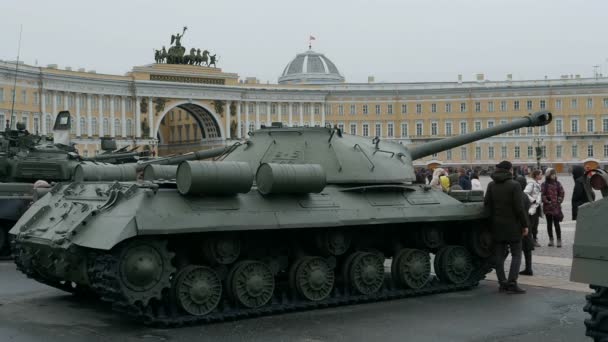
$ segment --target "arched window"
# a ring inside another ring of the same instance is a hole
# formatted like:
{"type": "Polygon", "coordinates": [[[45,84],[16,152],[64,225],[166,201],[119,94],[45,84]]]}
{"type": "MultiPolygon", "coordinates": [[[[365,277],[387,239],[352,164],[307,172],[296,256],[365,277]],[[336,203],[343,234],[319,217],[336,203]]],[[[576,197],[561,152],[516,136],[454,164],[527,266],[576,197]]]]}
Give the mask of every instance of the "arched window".
{"type": "Polygon", "coordinates": [[[93,117],[91,120],[92,132],[93,135],[97,135],[98,133],[98,131],[97,118],[93,117]]]}
{"type": "Polygon", "coordinates": [[[71,125],[70,129],[70,133],[72,134],[76,134],[76,122],[73,116],[70,116],[70,125],[71,125]]]}
{"type": "Polygon", "coordinates": [[[133,136],[132,123],[131,119],[127,119],[126,126],[126,130],[127,136],[133,136]]]}
{"type": "Polygon", "coordinates": [[[120,119],[115,119],[114,126],[115,131],[115,135],[118,136],[122,135],[122,132],[120,119]]]}
{"type": "Polygon", "coordinates": [[[47,114],[46,116],[46,120],[45,121],[47,134],[52,133],[53,126],[52,123],[52,118],[51,114],[47,114]]]}
{"type": "Polygon", "coordinates": [[[109,126],[109,122],[107,118],[104,118],[103,121],[103,132],[104,136],[109,136],[110,134],[109,126]]]}
{"type": "Polygon", "coordinates": [[[86,129],[86,121],[84,117],[81,117],[80,120],[80,129],[81,135],[86,134],[87,130],[86,129]]]}

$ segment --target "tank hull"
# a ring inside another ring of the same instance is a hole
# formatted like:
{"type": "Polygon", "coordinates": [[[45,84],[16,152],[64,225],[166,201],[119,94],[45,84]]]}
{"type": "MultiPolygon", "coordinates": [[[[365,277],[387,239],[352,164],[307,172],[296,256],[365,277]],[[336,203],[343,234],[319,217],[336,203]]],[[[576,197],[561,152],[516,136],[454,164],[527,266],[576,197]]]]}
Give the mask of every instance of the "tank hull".
{"type": "Polygon", "coordinates": [[[478,238],[485,233],[485,216],[481,194],[465,191],[450,195],[418,185],[356,186],[327,186],[320,194],[281,195],[262,195],[254,188],[247,193],[230,196],[182,196],[173,188],[158,188],[149,183],[63,183],[34,204],[13,228],[15,261],[22,272],[43,283],[74,293],[91,293],[114,304],[114,308],[144,323],[176,326],[196,322],[211,322],[292,311],[468,289],[475,287],[491,268],[489,248],[478,238]],[[192,314],[183,302],[193,298],[172,301],[183,286],[180,275],[194,268],[200,272],[207,270],[222,284],[222,293],[213,310],[204,315],[192,314]],[[259,271],[267,268],[272,276],[273,291],[261,306],[251,305],[246,292],[235,285],[248,266],[259,271]],[[145,290],[135,290],[128,272],[133,255],[164,265],[153,269],[156,278],[166,279],[145,290]],[[324,265],[315,272],[327,271],[324,280],[332,279],[330,289],[322,295],[317,291],[301,289],[309,283],[295,276],[309,265],[324,265]],[[370,270],[376,270],[376,285],[358,279],[370,278],[370,270]],[[438,260],[449,260],[435,265],[435,274],[429,269],[432,256],[438,260]],[[423,269],[417,278],[403,269],[423,269]],[[464,264],[459,271],[449,267],[460,262],[464,264]],[[358,273],[362,268],[369,272],[358,273]]]}

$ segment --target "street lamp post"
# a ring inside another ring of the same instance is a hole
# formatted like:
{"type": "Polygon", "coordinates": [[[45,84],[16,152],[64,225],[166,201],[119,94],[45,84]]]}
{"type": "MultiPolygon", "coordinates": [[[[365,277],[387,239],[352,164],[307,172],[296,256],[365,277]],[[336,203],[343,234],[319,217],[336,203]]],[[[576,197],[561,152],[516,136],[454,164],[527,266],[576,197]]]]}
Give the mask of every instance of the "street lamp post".
{"type": "Polygon", "coordinates": [[[543,141],[543,139],[541,138],[535,138],[534,141],[536,142],[536,146],[535,151],[536,151],[537,167],[538,170],[541,170],[541,166],[540,163],[542,156],[543,149],[542,149],[541,145],[543,141]]]}

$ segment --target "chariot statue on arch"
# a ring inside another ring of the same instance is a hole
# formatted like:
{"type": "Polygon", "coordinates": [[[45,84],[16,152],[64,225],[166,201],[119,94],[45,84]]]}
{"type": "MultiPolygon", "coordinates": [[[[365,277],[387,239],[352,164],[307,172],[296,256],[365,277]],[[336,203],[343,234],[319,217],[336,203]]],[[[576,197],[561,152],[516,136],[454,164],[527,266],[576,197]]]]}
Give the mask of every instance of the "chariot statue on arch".
{"type": "Polygon", "coordinates": [[[178,64],[197,65],[202,66],[202,65],[210,67],[211,66],[216,67],[216,63],[219,59],[215,55],[217,54],[211,55],[209,51],[205,49],[204,50],[192,48],[189,50],[189,54],[186,54],[186,47],[182,46],[181,41],[188,27],[184,25],[182,33],[178,33],[171,36],[171,45],[167,52],[164,46],[161,50],[155,50],[154,58],[156,63],[178,64]]]}

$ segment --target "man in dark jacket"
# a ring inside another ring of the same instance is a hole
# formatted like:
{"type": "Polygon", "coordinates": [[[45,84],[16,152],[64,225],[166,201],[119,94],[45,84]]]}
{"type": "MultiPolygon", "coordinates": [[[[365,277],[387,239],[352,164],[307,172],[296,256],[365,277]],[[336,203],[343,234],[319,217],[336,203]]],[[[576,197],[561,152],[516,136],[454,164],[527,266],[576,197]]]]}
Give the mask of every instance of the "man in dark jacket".
{"type": "Polygon", "coordinates": [[[527,292],[516,284],[521,263],[522,249],[522,237],[528,234],[527,213],[524,208],[522,190],[519,184],[513,179],[511,162],[503,161],[496,166],[496,171],[490,176],[493,180],[487,187],[484,203],[489,212],[491,220],[491,227],[495,245],[496,272],[499,283],[499,291],[518,294],[527,292]],[[512,259],[508,279],[505,277],[504,264],[508,245],[510,248],[512,259]]]}
{"type": "Polygon", "coordinates": [[[459,169],[459,181],[458,183],[463,190],[471,190],[472,188],[471,182],[469,177],[467,176],[465,171],[464,168],[460,168],[462,169],[459,169]]]}
{"type": "MultiPolygon", "coordinates": [[[[572,220],[577,220],[578,207],[583,204],[589,202],[587,194],[584,188],[585,181],[584,168],[578,165],[574,165],[572,171],[572,173],[575,184],[574,187],[571,201],[572,215],[572,220]]],[[[594,200],[595,195],[592,191],[590,193],[594,200]]]]}

